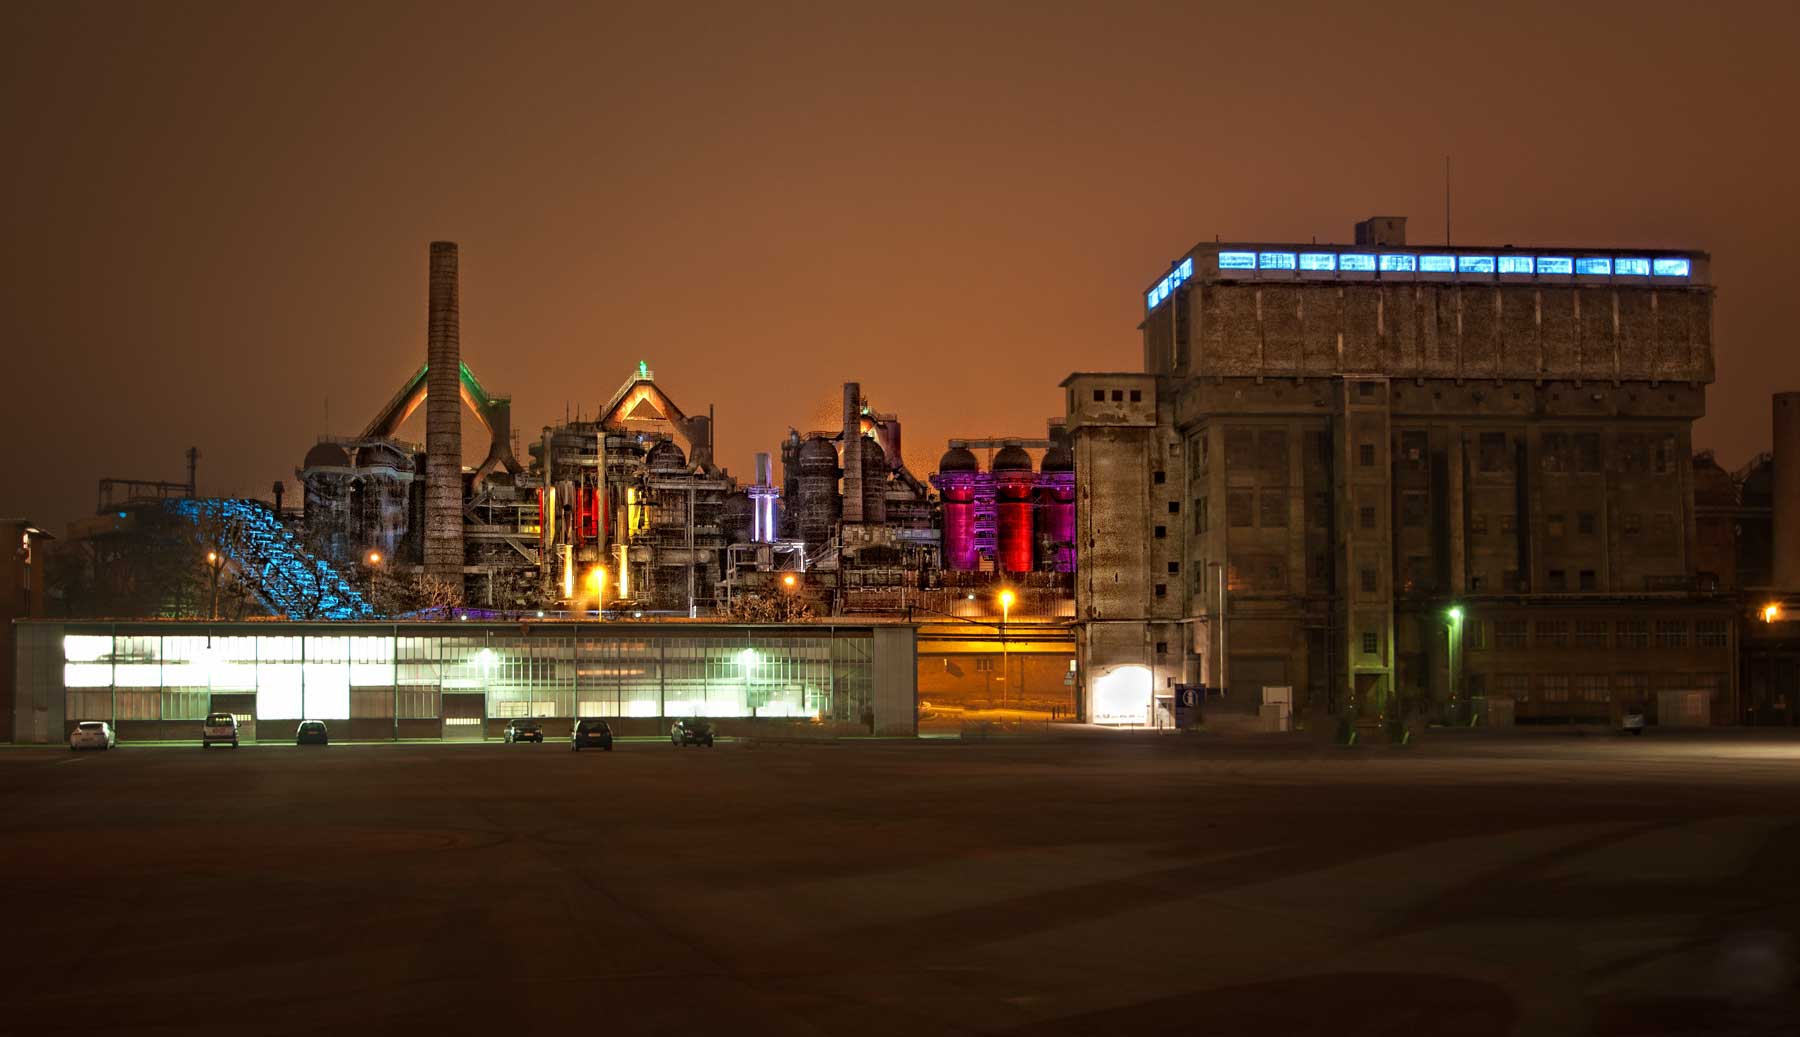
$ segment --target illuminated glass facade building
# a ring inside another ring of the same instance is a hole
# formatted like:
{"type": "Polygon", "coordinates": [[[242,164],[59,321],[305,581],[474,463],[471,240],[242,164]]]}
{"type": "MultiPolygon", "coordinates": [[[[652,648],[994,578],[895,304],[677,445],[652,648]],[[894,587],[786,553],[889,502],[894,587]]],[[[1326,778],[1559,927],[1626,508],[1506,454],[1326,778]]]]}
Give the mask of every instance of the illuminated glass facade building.
{"type": "Polygon", "coordinates": [[[286,741],[302,718],[327,720],[336,739],[496,738],[510,717],[544,718],[547,733],[566,735],[574,717],[607,717],[621,735],[666,733],[668,717],[714,717],[753,731],[760,724],[814,723],[843,733],[913,734],[916,730],[916,641],[909,624],[721,625],[698,623],[368,624],[302,624],[108,623],[35,621],[17,625],[19,687],[13,714],[17,741],[58,741],[79,720],[110,720],[125,740],[188,739],[209,711],[233,712],[246,724],[247,737],[286,741]]]}
{"type": "Polygon", "coordinates": [[[1697,566],[1690,432],[1713,376],[1710,260],[1691,250],[1407,246],[1400,217],[1359,224],[1354,245],[1209,243],[1193,248],[1146,288],[1142,372],[1073,374],[1064,384],[1078,486],[1077,624],[1087,716],[1129,724],[1164,719],[1177,683],[1224,689],[1213,710],[1255,710],[1263,687],[1293,687],[1296,708],[1373,722],[1398,716],[1456,720],[1487,707],[1526,720],[1609,720],[1628,702],[1655,702],[1662,692],[1704,691],[1718,716],[1731,715],[1730,610],[1697,566]]]}

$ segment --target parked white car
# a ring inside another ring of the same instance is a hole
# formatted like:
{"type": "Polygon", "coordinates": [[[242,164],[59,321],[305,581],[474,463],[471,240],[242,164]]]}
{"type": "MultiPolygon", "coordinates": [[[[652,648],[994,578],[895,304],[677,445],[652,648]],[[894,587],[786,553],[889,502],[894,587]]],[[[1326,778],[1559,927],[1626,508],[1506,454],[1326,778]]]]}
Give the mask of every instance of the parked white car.
{"type": "Polygon", "coordinates": [[[80,721],[69,736],[69,744],[72,751],[79,749],[109,749],[116,744],[115,734],[109,723],[100,721],[80,721]]]}
{"type": "Polygon", "coordinates": [[[228,743],[235,748],[239,745],[239,722],[234,714],[219,712],[208,713],[203,723],[203,748],[208,748],[215,743],[228,743]]]}

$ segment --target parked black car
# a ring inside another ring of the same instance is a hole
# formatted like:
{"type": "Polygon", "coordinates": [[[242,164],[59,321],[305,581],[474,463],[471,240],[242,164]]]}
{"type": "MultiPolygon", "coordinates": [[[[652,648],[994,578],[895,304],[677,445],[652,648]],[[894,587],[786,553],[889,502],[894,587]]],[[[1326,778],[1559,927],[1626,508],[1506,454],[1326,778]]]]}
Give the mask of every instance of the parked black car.
{"type": "Polygon", "coordinates": [[[714,743],[714,729],[710,721],[702,718],[687,718],[675,722],[671,729],[671,743],[678,747],[689,745],[703,745],[711,748],[714,743]]]}
{"type": "Polygon", "coordinates": [[[313,720],[304,721],[298,726],[296,734],[296,745],[328,745],[329,739],[327,726],[323,721],[313,720]]]}
{"type": "Polygon", "coordinates": [[[613,734],[608,723],[599,719],[580,719],[574,727],[571,739],[571,750],[577,751],[584,747],[599,748],[605,751],[613,751],[613,734]]]}
{"type": "Polygon", "coordinates": [[[529,741],[541,744],[544,738],[543,728],[540,721],[532,719],[515,719],[510,721],[504,731],[503,738],[504,742],[509,743],[529,741]]]}

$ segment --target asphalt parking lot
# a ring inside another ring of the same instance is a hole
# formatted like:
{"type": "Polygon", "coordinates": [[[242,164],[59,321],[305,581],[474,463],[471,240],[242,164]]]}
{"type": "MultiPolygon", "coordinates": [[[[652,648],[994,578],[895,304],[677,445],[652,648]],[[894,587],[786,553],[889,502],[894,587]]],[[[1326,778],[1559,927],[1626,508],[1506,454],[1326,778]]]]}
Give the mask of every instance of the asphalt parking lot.
{"type": "Polygon", "coordinates": [[[564,744],[123,747],[108,753],[0,747],[0,876],[8,951],[0,1029],[81,1032],[472,1032],[477,1029],[824,1034],[1538,1034],[1795,1033],[1800,1007],[1800,740],[1737,731],[1693,736],[1434,738],[1404,750],[1173,736],[803,744],[723,743],[711,750],[622,741],[615,753],[570,753],[564,744]]]}

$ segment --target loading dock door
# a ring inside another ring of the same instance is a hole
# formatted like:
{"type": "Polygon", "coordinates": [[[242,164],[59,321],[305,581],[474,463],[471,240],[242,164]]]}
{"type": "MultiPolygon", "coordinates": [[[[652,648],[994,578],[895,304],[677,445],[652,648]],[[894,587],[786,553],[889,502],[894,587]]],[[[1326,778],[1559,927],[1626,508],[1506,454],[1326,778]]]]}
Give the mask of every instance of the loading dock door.
{"type": "Polygon", "coordinates": [[[442,737],[447,740],[481,740],[485,737],[484,726],[486,697],[484,693],[455,693],[447,691],[442,694],[443,729],[442,737]]]}

